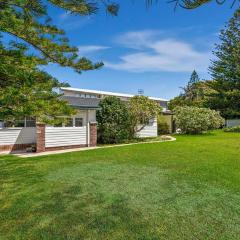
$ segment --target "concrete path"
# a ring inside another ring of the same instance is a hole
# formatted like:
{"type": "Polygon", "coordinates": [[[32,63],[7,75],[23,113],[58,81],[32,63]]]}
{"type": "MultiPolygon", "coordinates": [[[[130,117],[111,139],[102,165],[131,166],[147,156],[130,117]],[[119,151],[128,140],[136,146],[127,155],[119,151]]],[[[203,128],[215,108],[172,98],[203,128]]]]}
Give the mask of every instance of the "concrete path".
{"type": "Polygon", "coordinates": [[[38,153],[12,153],[10,154],[24,158],[42,156],[49,155],[66,153],[71,152],[86,151],[90,151],[90,150],[106,148],[120,147],[133,145],[142,144],[158,143],[163,142],[175,141],[177,139],[175,138],[170,136],[166,136],[170,139],[166,140],[150,141],[146,142],[142,142],[123,144],[119,144],[103,146],[89,147],[78,148],[61,150],[49,151],[38,153]]]}

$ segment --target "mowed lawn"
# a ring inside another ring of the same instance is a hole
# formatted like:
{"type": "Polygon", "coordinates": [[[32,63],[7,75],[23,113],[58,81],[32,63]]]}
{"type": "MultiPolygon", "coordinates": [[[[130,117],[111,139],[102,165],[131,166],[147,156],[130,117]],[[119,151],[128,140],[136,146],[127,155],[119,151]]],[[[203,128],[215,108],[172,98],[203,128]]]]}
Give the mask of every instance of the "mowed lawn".
{"type": "Polygon", "coordinates": [[[0,239],[58,239],[114,239],[176,239],[183,240],[198,239],[235,240],[240,239],[240,134],[226,133],[220,131],[200,136],[178,136],[175,142],[144,144],[71,153],[24,159],[11,156],[0,156],[0,239]]]}

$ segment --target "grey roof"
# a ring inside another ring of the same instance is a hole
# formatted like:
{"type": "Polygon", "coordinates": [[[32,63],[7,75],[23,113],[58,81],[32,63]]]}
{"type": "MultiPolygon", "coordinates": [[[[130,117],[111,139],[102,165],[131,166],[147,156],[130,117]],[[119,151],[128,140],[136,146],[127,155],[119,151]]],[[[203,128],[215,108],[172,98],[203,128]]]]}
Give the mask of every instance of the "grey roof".
{"type": "Polygon", "coordinates": [[[71,106],[78,108],[80,108],[95,109],[99,108],[99,104],[100,100],[96,98],[83,98],[71,96],[68,96],[64,95],[60,97],[60,98],[67,101],[71,106]]]}

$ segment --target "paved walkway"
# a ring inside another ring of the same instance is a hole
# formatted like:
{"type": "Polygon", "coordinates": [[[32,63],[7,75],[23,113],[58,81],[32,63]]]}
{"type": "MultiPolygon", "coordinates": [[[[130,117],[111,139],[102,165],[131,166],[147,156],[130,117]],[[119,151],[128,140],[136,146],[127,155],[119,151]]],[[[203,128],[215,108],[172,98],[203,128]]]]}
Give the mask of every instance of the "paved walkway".
{"type": "Polygon", "coordinates": [[[171,139],[167,140],[162,140],[154,141],[142,142],[123,144],[119,144],[103,146],[89,147],[78,148],[61,150],[48,151],[39,153],[18,153],[10,153],[12,154],[23,158],[32,157],[42,156],[49,155],[65,153],[72,152],[84,151],[88,151],[96,149],[107,148],[120,147],[133,145],[142,144],[158,143],[163,142],[175,141],[176,139],[176,138],[169,136],[167,136],[171,139]]]}

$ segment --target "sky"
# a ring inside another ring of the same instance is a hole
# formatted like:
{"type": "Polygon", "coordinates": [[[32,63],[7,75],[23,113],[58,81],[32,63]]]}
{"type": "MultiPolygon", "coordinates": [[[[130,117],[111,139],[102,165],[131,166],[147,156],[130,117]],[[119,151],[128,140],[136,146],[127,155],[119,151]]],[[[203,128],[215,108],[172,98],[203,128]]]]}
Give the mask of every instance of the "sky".
{"type": "Polygon", "coordinates": [[[61,81],[69,83],[72,87],[137,94],[138,89],[143,89],[145,95],[170,99],[176,96],[180,93],[180,87],[185,85],[188,81],[193,70],[197,71],[201,79],[210,79],[210,75],[208,72],[209,60],[214,58],[212,52],[214,48],[214,44],[219,42],[218,37],[219,32],[234,13],[235,8],[231,8],[229,3],[219,6],[214,2],[194,10],[187,10],[179,8],[174,12],[174,6],[168,3],[164,0],[159,0],[158,3],[147,9],[144,0],[119,0],[120,4],[120,10],[117,17],[110,16],[103,10],[94,15],[88,16],[75,16],[61,10],[51,7],[49,12],[55,24],[65,30],[66,34],[69,39],[71,44],[78,47],[80,56],[84,56],[95,62],[104,62],[104,67],[97,70],[84,72],[80,75],[69,68],[63,68],[54,64],[44,67],[49,73],[61,81]]]}

